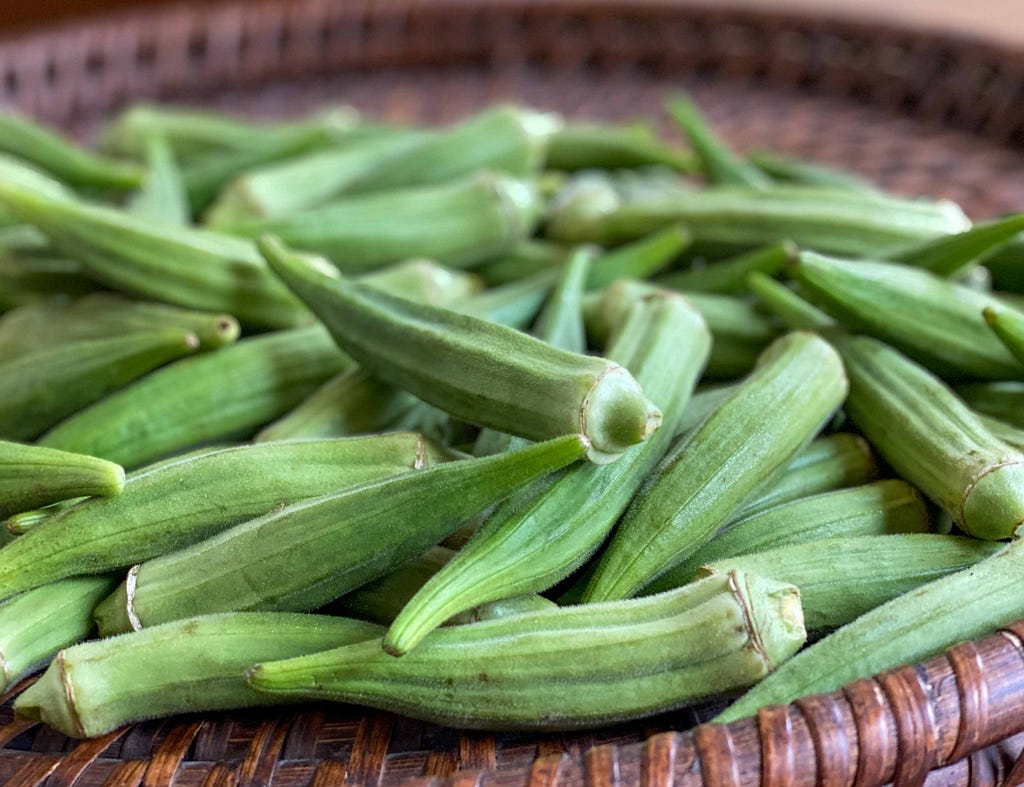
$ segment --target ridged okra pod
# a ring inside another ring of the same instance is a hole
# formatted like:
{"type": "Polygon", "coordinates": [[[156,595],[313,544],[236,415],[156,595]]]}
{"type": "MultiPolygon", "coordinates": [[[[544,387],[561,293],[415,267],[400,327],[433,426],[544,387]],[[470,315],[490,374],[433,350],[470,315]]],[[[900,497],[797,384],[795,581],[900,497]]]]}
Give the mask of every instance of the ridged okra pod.
{"type": "Polygon", "coordinates": [[[864,260],[846,261],[803,251],[799,264],[791,269],[791,274],[814,300],[850,329],[871,335],[894,346],[941,376],[952,378],[974,377],[988,379],[1004,379],[1024,376],[1024,368],[989,328],[982,315],[983,309],[999,305],[994,297],[948,281],[928,272],[901,265],[864,260]]]}
{"type": "Polygon", "coordinates": [[[26,305],[56,301],[66,302],[75,298],[101,289],[101,285],[84,276],[81,265],[73,261],[59,258],[33,258],[29,260],[22,255],[5,252],[0,245],[0,313],[26,305]]]}
{"type": "Polygon", "coordinates": [[[0,602],[0,693],[5,692],[21,679],[51,659],[57,651],[86,639],[94,627],[92,613],[94,606],[116,586],[117,579],[109,576],[67,578],[32,590],[0,602]]]}
{"type": "Polygon", "coordinates": [[[121,494],[115,498],[90,500],[60,511],[22,536],[0,563],[0,598],[63,577],[111,570],[156,557],[202,540],[236,524],[302,500],[422,468],[438,460],[437,450],[417,434],[393,434],[359,438],[272,443],[204,452],[166,462],[130,475],[121,494]]]}
{"type": "Polygon", "coordinates": [[[512,248],[532,232],[539,209],[539,196],[533,184],[507,176],[485,173],[462,181],[354,196],[291,216],[232,225],[224,229],[252,239],[270,233],[297,247],[329,256],[348,274],[356,274],[415,256],[427,257],[453,267],[467,267],[512,248]]]}
{"type": "Polygon", "coordinates": [[[475,268],[474,271],[491,287],[508,284],[541,273],[549,273],[561,267],[574,247],[555,244],[535,239],[528,239],[518,244],[508,252],[475,268]]]}
{"type": "Polygon", "coordinates": [[[66,199],[56,199],[0,181],[0,205],[40,230],[57,250],[82,263],[88,275],[118,290],[189,308],[231,313],[246,323],[270,328],[290,327],[310,321],[308,313],[268,270],[251,242],[201,229],[176,227],[130,215],[110,207],[66,199]]]}
{"type": "Polygon", "coordinates": [[[657,285],[683,292],[701,292],[738,295],[747,291],[747,277],[754,272],[775,276],[787,263],[796,261],[799,251],[794,243],[787,241],[781,241],[733,257],[661,276],[656,279],[657,285]]]}
{"type": "Polygon", "coordinates": [[[96,609],[101,633],[115,633],[197,614],[225,611],[300,611],[312,609],[382,575],[423,552],[467,520],[527,484],[581,458],[586,450],[582,437],[571,435],[493,457],[443,464],[412,475],[374,481],[336,493],[302,501],[241,524],[191,547],[131,568],[126,582],[96,609]]]}
{"type": "Polygon", "coordinates": [[[537,273],[523,279],[498,286],[460,300],[450,305],[452,310],[512,328],[525,330],[532,322],[548,296],[558,277],[557,269],[537,273]]]}
{"type": "Polygon", "coordinates": [[[848,386],[839,355],[821,338],[807,333],[792,333],[776,341],[762,356],[756,369],[704,423],[662,462],[625,512],[602,556],[584,597],[587,602],[626,598],[681,561],[708,540],[759,485],[789,463],[797,452],[814,437],[847,395],[848,386]]]}
{"type": "Polygon", "coordinates": [[[1024,520],[1024,454],[993,436],[977,416],[941,380],[895,350],[874,339],[836,335],[830,339],[841,353],[850,379],[850,396],[845,409],[851,420],[901,477],[905,478],[951,514],[961,528],[976,537],[997,540],[1011,537],[1024,520]]]}
{"type": "MultiPolygon", "coordinates": [[[[78,341],[49,347],[0,363],[0,438],[27,440],[35,438],[61,420],[80,411],[164,364],[195,352],[199,342],[193,334],[171,330],[78,341]]],[[[110,458],[89,450],[53,446],[76,452],[110,458]]]]}
{"type": "Polygon", "coordinates": [[[570,729],[597,726],[642,717],[750,684],[762,678],[798,649],[806,637],[795,587],[735,571],[668,593],[639,600],[555,609],[432,631],[420,646],[401,659],[391,658],[373,641],[290,660],[259,665],[249,674],[252,687],[284,697],[322,698],[364,704],[460,728],[509,729],[570,729]]]}
{"type": "Polygon", "coordinates": [[[353,363],[342,354],[321,326],[266,334],[243,340],[215,352],[180,361],[148,376],[68,418],[41,438],[42,445],[99,456],[132,468],[174,452],[207,442],[248,436],[311,394],[324,381],[353,363]]]}
{"type": "Polygon", "coordinates": [[[1020,370],[1016,376],[1024,375],[1024,313],[1016,309],[1007,308],[995,305],[984,308],[983,316],[991,329],[1004,345],[1013,355],[1021,366],[1020,370]]]}
{"type": "Polygon", "coordinates": [[[412,649],[428,632],[454,614],[484,602],[545,590],[570,574],[596,550],[634,494],[670,446],[676,422],[680,420],[708,355],[710,336],[700,316],[679,297],[664,293],[639,302],[631,311],[609,351],[609,358],[628,366],[664,412],[666,421],[656,434],[609,466],[582,465],[571,469],[553,483],[530,491],[525,499],[515,497],[499,508],[456,556],[413,599],[391,627],[383,645],[397,655],[412,649]]]}
{"type": "Polygon", "coordinates": [[[391,294],[419,302],[437,306],[445,306],[472,298],[483,289],[483,282],[473,274],[448,268],[428,259],[413,259],[382,268],[360,277],[362,283],[371,285],[391,294]]]}
{"type": "Polygon", "coordinates": [[[125,481],[124,470],[118,465],[95,457],[5,441],[0,441],[0,519],[18,513],[76,497],[91,496],[115,496],[122,491],[125,481]]]}
{"type": "Polygon", "coordinates": [[[262,239],[260,244],[272,268],[319,315],[340,346],[368,371],[461,419],[535,440],[580,432],[590,444],[589,457],[594,461],[610,461],[657,430],[661,415],[626,369],[610,361],[562,351],[520,332],[462,314],[398,299],[343,277],[325,260],[294,253],[274,239],[262,239]]]}
{"type": "Polygon", "coordinates": [[[888,260],[924,269],[945,277],[962,277],[1024,230],[1024,214],[1015,214],[998,220],[977,225],[963,232],[916,244],[888,255],[888,260]]]}
{"type": "Polygon", "coordinates": [[[717,561],[702,568],[698,578],[708,573],[722,573],[736,569],[772,578],[799,587],[806,628],[810,630],[838,628],[890,600],[935,579],[966,568],[995,553],[1002,545],[972,538],[923,533],[898,535],[840,537],[790,545],[717,561]]]}
{"type": "Polygon", "coordinates": [[[247,669],[260,660],[289,658],[378,637],[381,628],[370,623],[343,618],[289,613],[228,613],[174,622],[118,637],[80,644],[61,651],[42,677],[18,698],[16,712],[19,717],[42,721],[74,738],[94,737],[131,722],[174,715],[275,704],[281,701],[275,696],[249,688],[244,677],[247,669]]]}
{"type": "Polygon", "coordinates": [[[597,257],[587,283],[587,290],[597,290],[602,289],[622,279],[645,279],[669,265],[690,244],[690,236],[682,227],[670,226],[633,242],[605,252],[597,257]]]}
{"type": "Polygon", "coordinates": [[[975,383],[957,386],[954,392],[972,409],[980,413],[1007,423],[1019,429],[1024,429],[1024,382],[1012,381],[975,383]]]}
{"type": "Polygon", "coordinates": [[[788,703],[807,694],[832,691],[851,681],[873,675],[887,668],[928,658],[961,641],[979,638],[1024,615],[1024,600],[1020,591],[1021,563],[1024,558],[1024,540],[1015,540],[992,556],[965,569],[928,583],[869,612],[812,645],[739,699],[715,720],[725,722],[751,715],[761,706],[788,703]]]}
{"type": "Polygon", "coordinates": [[[899,533],[927,533],[930,528],[930,517],[921,495],[910,485],[898,480],[884,480],[851,488],[815,494],[732,519],[710,540],[645,588],[644,593],[654,593],[677,587],[692,580],[702,565],[738,556],[836,537],[871,536],[899,533]]]}

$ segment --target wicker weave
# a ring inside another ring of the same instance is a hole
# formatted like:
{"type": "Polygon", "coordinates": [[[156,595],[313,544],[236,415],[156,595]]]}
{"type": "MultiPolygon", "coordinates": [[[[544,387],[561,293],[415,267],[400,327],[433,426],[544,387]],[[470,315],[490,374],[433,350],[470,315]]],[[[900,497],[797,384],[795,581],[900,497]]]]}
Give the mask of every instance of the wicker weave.
{"type": "MultiPolygon", "coordinates": [[[[465,114],[499,98],[514,98],[579,117],[614,118],[657,114],[665,94],[681,84],[694,93],[723,134],[741,148],[756,144],[852,167],[897,192],[952,197],[979,219],[1024,206],[1024,53],[952,37],[828,20],[671,3],[564,0],[381,0],[301,1],[173,7],[0,42],[0,100],[86,135],[115,108],[135,98],[187,99],[264,116],[286,116],[329,100],[346,101],[389,118],[438,122],[465,114]]],[[[1024,782],[1021,755],[1024,725],[1024,627],[1019,625],[914,668],[895,670],[837,693],[763,711],[757,719],[680,734],[714,713],[711,707],[690,709],[622,727],[569,735],[463,733],[359,708],[313,706],[276,711],[215,714],[139,724],[92,741],[76,742],[40,726],[13,720],[9,702],[0,706],[0,782],[12,785],[273,785],[393,784],[412,778],[423,784],[511,784],[844,785],[917,784],[942,785],[985,785],[1024,782]]]]}

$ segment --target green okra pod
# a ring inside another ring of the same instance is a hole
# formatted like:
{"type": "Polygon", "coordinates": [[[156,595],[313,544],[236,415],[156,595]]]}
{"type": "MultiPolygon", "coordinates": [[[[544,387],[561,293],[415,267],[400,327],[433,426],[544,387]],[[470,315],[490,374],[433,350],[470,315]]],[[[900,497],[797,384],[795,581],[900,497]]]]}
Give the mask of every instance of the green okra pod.
{"type": "Polygon", "coordinates": [[[308,313],[268,270],[251,242],[201,229],[177,227],[131,215],[113,208],[67,199],[56,199],[0,181],[0,205],[41,231],[57,250],[80,262],[89,276],[116,289],[193,309],[227,312],[250,324],[268,327],[288,327],[310,321],[308,313]]]}
{"type": "Polygon", "coordinates": [[[393,569],[437,543],[466,520],[534,480],[582,458],[586,447],[580,435],[571,435],[493,457],[446,463],[409,476],[374,481],[337,493],[298,502],[236,526],[195,545],[133,567],[125,583],[95,610],[101,633],[115,633],[197,614],[236,610],[303,611],[317,607],[393,569]]]}
{"type": "Polygon", "coordinates": [[[453,615],[484,602],[547,589],[569,575],[597,549],[635,493],[669,447],[676,423],[681,419],[694,386],[707,359],[711,338],[701,317],[679,297],[664,293],[641,301],[630,313],[609,350],[609,358],[630,367],[648,394],[658,402],[666,416],[664,426],[642,445],[634,448],[610,466],[583,465],[570,470],[550,484],[541,485],[499,507],[452,560],[425,584],[391,626],[383,644],[386,650],[399,655],[414,647],[427,633],[453,615]]]}
{"type": "Polygon", "coordinates": [[[546,270],[513,282],[494,287],[451,304],[449,308],[478,318],[517,329],[524,329],[531,324],[558,278],[558,270],[546,270]]]}
{"type": "Polygon", "coordinates": [[[995,540],[1011,537],[1024,519],[1024,455],[991,434],[978,417],[942,381],[894,349],[872,338],[837,335],[829,338],[842,355],[850,380],[850,393],[845,412],[878,452],[897,472],[952,515],[958,525],[973,536],[995,540]]]}
{"type": "Polygon", "coordinates": [[[527,239],[518,244],[509,252],[474,269],[477,274],[491,287],[509,284],[537,274],[548,274],[561,266],[572,252],[572,247],[558,245],[534,239],[527,239]]]}
{"type": "Polygon", "coordinates": [[[353,364],[339,350],[321,326],[276,332],[246,339],[220,350],[180,361],[149,375],[58,424],[39,440],[41,445],[95,455],[133,468],[168,454],[208,442],[248,436],[298,403],[333,375],[353,364]]]}
{"type": "Polygon", "coordinates": [[[583,292],[591,271],[594,259],[594,251],[582,247],[570,257],[533,326],[532,333],[543,341],[554,347],[578,354],[586,353],[586,338],[582,310],[583,292]]]}
{"type": "Polygon", "coordinates": [[[539,195],[535,187],[526,181],[498,174],[482,173],[470,178],[438,185],[422,186],[349,197],[293,216],[248,222],[224,228],[251,239],[270,233],[299,248],[323,254],[336,261],[346,274],[356,274],[415,256],[428,257],[446,265],[465,268],[506,251],[531,234],[539,209],[539,195]]]}
{"type": "Polygon", "coordinates": [[[419,647],[400,659],[391,658],[373,641],[296,659],[259,665],[250,674],[250,685],[275,695],[357,702],[461,728],[510,729],[567,729],[591,727],[645,716],[754,683],[795,652],[805,639],[798,593],[792,586],[734,571],[670,593],[638,600],[553,609],[433,631],[419,647]]]}
{"type": "Polygon", "coordinates": [[[999,248],[986,255],[984,260],[985,266],[991,273],[994,287],[1009,293],[1024,294],[1024,267],[1020,263],[1024,249],[1024,232],[1019,234],[999,248]]]}
{"type": "Polygon", "coordinates": [[[86,639],[94,628],[92,610],[116,585],[116,578],[107,576],[65,578],[0,602],[0,692],[5,692],[21,679],[50,660],[58,651],[86,639]]]}
{"type": "Polygon", "coordinates": [[[960,233],[922,242],[889,254],[887,259],[907,265],[929,270],[938,275],[948,277],[958,277],[975,267],[993,253],[1024,231],[1024,214],[1015,214],[1001,219],[977,225],[960,233]]]}
{"type": "Polygon", "coordinates": [[[341,276],[326,260],[293,253],[276,239],[263,239],[259,242],[273,270],[322,318],[340,345],[370,372],[459,418],[531,439],[546,439],[560,434],[581,433],[588,442],[591,461],[610,461],[657,430],[662,415],[625,368],[609,361],[566,352],[508,328],[450,311],[398,299],[341,276]]]}
{"type": "Polygon", "coordinates": [[[957,386],[954,391],[972,409],[991,418],[997,419],[1020,429],[1024,429],[1024,382],[1012,381],[998,382],[976,383],[957,386]]]}
{"type": "Polygon", "coordinates": [[[145,155],[147,166],[147,174],[139,190],[129,198],[127,210],[135,215],[181,227],[190,225],[192,219],[188,196],[182,174],[168,141],[160,133],[155,133],[145,141],[145,155]]]}
{"type": "Polygon", "coordinates": [[[125,189],[137,187],[143,179],[144,170],[136,164],[118,161],[79,148],[38,124],[8,111],[2,111],[0,115],[0,151],[20,158],[72,185],[86,187],[125,189]]]}
{"type": "Polygon", "coordinates": [[[725,401],[731,396],[738,383],[703,386],[695,391],[675,431],[675,436],[678,437],[691,431],[705,420],[725,401]]]}
{"type": "Polygon", "coordinates": [[[624,514],[602,556],[585,595],[585,602],[626,598],[680,562],[709,539],[756,488],[791,461],[794,455],[815,435],[846,397],[848,386],[839,355],[821,338],[807,333],[792,333],[776,341],[762,356],[755,370],[711,416],[662,462],[624,514]]]}
{"type": "Polygon", "coordinates": [[[1020,310],[998,306],[988,306],[983,311],[983,317],[991,329],[1022,366],[1024,372],[1024,314],[1020,310]]]}
{"type": "Polygon", "coordinates": [[[806,628],[810,630],[838,628],[890,600],[935,579],[966,568],[995,553],[1002,545],[971,538],[923,533],[898,535],[839,537],[791,545],[717,561],[702,568],[697,577],[736,569],[765,576],[799,587],[806,628]]]}
{"type": "Polygon", "coordinates": [[[198,542],[237,524],[272,511],[284,505],[428,466],[438,460],[437,450],[417,434],[399,433],[359,438],[271,443],[195,453],[187,457],[173,459],[130,475],[119,497],[90,500],[60,511],[19,538],[0,564],[0,598],[68,576],[109,571],[149,559],[198,542]]]}
{"type": "Polygon", "coordinates": [[[636,241],[605,252],[596,259],[587,283],[587,290],[597,290],[602,289],[622,279],[645,279],[670,264],[689,245],[690,237],[684,228],[672,226],[655,232],[636,241]]]}
{"type": "Polygon", "coordinates": [[[359,281],[395,295],[419,302],[437,306],[445,306],[471,298],[483,289],[483,284],[475,275],[458,270],[454,270],[425,259],[413,259],[374,271],[361,277],[359,281]]]}
{"type": "Polygon", "coordinates": [[[863,260],[849,261],[803,252],[798,265],[791,268],[791,274],[811,298],[850,329],[872,335],[894,346],[941,376],[955,378],[971,377],[1001,379],[1024,376],[1024,367],[991,331],[982,316],[982,309],[999,305],[994,297],[945,280],[932,273],[901,265],[863,260]]]}
{"type": "Polygon", "coordinates": [[[1024,541],[1018,540],[1005,546],[994,555],[970,567],[925,584],[876,608],[814,644],[751,690],[716,718],[725,722],[751,715],[761,706],[788,703],[807,694],[832,691],[851,681],[873,675],[885,669],[931,657],[958,642],[980,637],[1024,615],[1024,601],[1020,592],[1021,561],[1024,556],[1024,541]]]}
{"type": "Polygon", "coordinates": [[[781,241],[733,257],[661,276],[654,281],[660,286],[684,292],[701,292],[737,295],[746,292],[748,275],[755,272],[771,276],[779,272],[787,264],[796,260],[800,250],[790,241],[781,241]]]}
{"type": "Polygon", "coordinates": [[[570,123],[552,133],[548,145],[545,165],[547,169],[568,171],[598,169],[611,169],[663,166],[689,173],[694,169],[694,158],[689,152],[666,145],[646,126],[620,126],[574,123],[570,123]]]}
{"type": "Polygon", "coordinates": [[[77,497],[90,496],[113,496],[121,493],[125,480],[124,470],[119,465],[94,457],[0,440],[0,518],[77,497]]]}
{"type": "Polygon", "coordinates": [[[645,593],[661,592],[691,581],[701,566],[734,557],[837,537],[874,536],[898,533],[926,533],[930,527],[928,512],[921,496],[913,487],[900,480],[885,480],[851,488],[816,494],[732,519],[710,540],[645,588],[645,593]]]}
{"type": "MultiPolygon", "coordinates": [[[[78,341],[44,348],[0,363],[0,437],[17,440],[32,440],[67,416],[72,416],[163,364],[195,352],[199,344],[194,334],[171,330],[78,341]]],[[[66,449],[79,453],[92,454],[89,450],[66,449]]]]}
{"type": "Polygon", "coordinates": [[[72,498],[66,501],[39,509],[26,510],[8,517],[5,529],[10,536],[20,536],[47,520],[64,507],[68,505],[80,502],[81,498],[72,498]]]}
{"type": "Polygon", "coordinates": [[[74,738],[94,737],[131,722],[167,716],[275,704],[280,701],[272,695],[254,690],[246,684],[245,671],[259,660],[289,658],[378,637],[381,628],[370,623],[337,617],[282,613],[230,613],[183,620],[114,638],[84,643],[61,651],[40,679],[18,697],[16,711],[20,717],[42,721],[74,738]]]}
{"type": "Polygon", "coordinates": [[[792,157],[768,150],[757,150],[750,152],[747,156],[748,161],[775,181],[779,181],[829,189],[850,190],[868,194],[878,194],[879,190],[866,180],[847,171],[804,159],[792,157]]]}
{"type": "Polygon", "coordinates": [[[787,286],[761,273],[753,273],[748,278],[748,286],[765,310],[781,320],[789,329],[815,331],[823,329],[835,329],[837,324],[832,317],[804,299],[787,286]]]}

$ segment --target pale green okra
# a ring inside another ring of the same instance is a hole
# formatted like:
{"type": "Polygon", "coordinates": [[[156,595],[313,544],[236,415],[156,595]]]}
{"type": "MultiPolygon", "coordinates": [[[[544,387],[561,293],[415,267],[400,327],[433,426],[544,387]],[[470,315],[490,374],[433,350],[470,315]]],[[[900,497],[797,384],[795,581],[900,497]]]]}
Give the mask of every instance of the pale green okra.
{"type": "Polygon", "coordinates": [[[125,481],[124,470],[119,465],[94,457],[0,440],[0,519],[19,513],[73,498],[87,496],[115,496],[122,491],[125,481]]]}

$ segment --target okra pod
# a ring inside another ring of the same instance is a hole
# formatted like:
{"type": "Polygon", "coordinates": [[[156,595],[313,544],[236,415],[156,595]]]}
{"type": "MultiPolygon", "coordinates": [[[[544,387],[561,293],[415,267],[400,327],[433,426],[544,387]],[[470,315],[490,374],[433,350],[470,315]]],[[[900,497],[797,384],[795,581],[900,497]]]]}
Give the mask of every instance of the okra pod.
{"type": "Polygon", "coordinates": [[[660,592],[690,582],[702,565],[743,555],[757,554],[766,550],[838,537],[871,536],[899,533],[926,533],[930,526],[928,512],[920,495],[913,487],[900,480],[885,480],[856,487],[812,495],[731,520],[710,540],[645,588],[645,593],[660,592]]]}
{"type": "Polygon", "coordinates": [[[993,332],[1018,361],[1021,365],[1021,373],[1024,373],[1024,313],[1016,309],[993,306],[988,306],[983,311],[983,317],[993,332]]]}
{"type": "Polygon", "coordinates": [[[519,280],[495,287],[456,302],[450,305],[451,309],[485,320],[517,329],[524,329],[531,324],[558,278],[558,270],[546,270],[519,280]]]}
{"type": "Polygon", "coordinates": [[[570,123],[554,132],[549,141],[545,164],[547,169],[568,171],[598,169],[611,169],[663,166],[685,172],[694,170],[694,159],[689,152],[668,146],[662,142],[645,126],[618,126],[576,123],[570,123]]]}
{"type": "Polygon", "coordinates": [[[168,142],[161,134],[155,133],[145,141],[145,155],[147,166],[147,173],[141,187],[128,199],[127,210],[134,215],[180,227],[190,226],[192,219],[188,196],[181,171],[168,142]]]}
{"type": "Polygon", "coordinates": [[[985,266],[991,272],[994,288],[1010,293],[1024,293],[1024,267],[1020,263],[1024,249],[1024,232],[1019,234],[999,248],[987,254],[984,260],[985,266]]]}
{"type": "Polygon", "coordinates": [[[582,302],[583,292],[591,271],[594,259],[593,251],[583,247],[574,253],[567,262],[546,303],[534,324],[532,333],[546,343],[556,348],[579,354],[586,353],[586,338],[582,312],[582,302]]]}
{"type": "Polygon", "coordinates": [[[588,442],[591,461],[611,461],[656,430],[662,417],[626,369],[609,361],[566,352],[508,328],[451,311],[405,301],[345,278],[324,260],[294,253],[274,238],[259,241],[272,269],[319,315],[342,348],[370,372],[459,418],[531,439],[581,432],[588,442]]]}
{"type": "Polygon", "coordinates": [[[779,181],[828,189],[849,190],[869,194],[879,194],[879,190],[866,180],[845,170],[798,158],[792,157],[766,150],[750,151],[747,157],[748,161],[775,181],[779,181]]]}
{"type": "MultiPolygon", "coordinates": [[[[0,437],[17,440],[31,440],[62,420],[81,411],[109,394],[168,362],[193,353],[199,346],[194,334],[171,330],[73,342],[46,348],[0,363],[0,437]]],[[[79,453],[92,454],[89,450],[66,449],[79,453]]]]}
{"type": "Polygon", "coordinates": [[[255,336],[214,352],[179,361],[148,376],[66,419],[41,438],[41,445],[95,455],[133,468],[165,455],[207,442],[247,437],[300,402],[333,375],[353,364],[338,349],[322,326],[255,336]]]}
{"type": "Polygon", "coordinates": [[[25,305],[57,301],[65,303],[75,298],[102,289],[99,284],[83,275],[82,266],[76,262],[58,257],[41,258],[35,255],[31,259],[19,254],[8,253],[0,249],[0,313],[25,305]]]}
{"type": "Polygon", "coordinates": [[[157,464],[151,469],[130,474],[121,495],[109,499],[93,499],[58,512],[19,538],[0,565],[0,598],[71,575],[104,572],[147,560],[206,539],[232,526],[302,500],[422,468],[437,461],[437,451],[419,435],[405,433],[346,439],[271,443],[203,452],[157,464]]]}
{"type": "Polygon", "coordinates": [[[229,613],[179,621],[110,639],[88,642],[62,650],[41,678],[17,698],[15,712],[19,717],[41,721],[74,738],[94,737],[131,722],[180,714],[278,704],[278,697],[251,689],[245,681],[246,670],[260,660],[289,658],[380,636],[378,625],[338,617],[281,613],[229,613]]]}
{"type": "Polygon", "coordinates": [[[771,276],[780,272],[785,265],[796,260],[799,251],[795,245],[788,241],[781,241],[733,257],[661,276],[654,280],[660,286],[684,292],[701,292],[737,295],[746,292],[748,275],[755,272],[771,276]]]}
{"type": "Polygon", "coordinates": [[[978,225],[959,233],[932,240],[925,241],[897,251],[887,256],[891,261],[928,270],[938,275],[952,278],[960,276],[972,269],[1024,230],[1024,214],[1015,214],[1004,218],[978,225]]]}
{"type": "Polygon", "coordinates": [[[86,639],[94,627],[92,611],[96,604],[116,586],[116,577],[98,576],[66,579],[34,589],[0,603],[0,692],[5,692],[22,678],[47,662],[60,650],[86,639]]]}
{"type": "Polygon", "coordinates": [[[398,296],[419,302],[437,306],[447,306],[470,298],[481,291],[484,285],[476,276],[459,270],[454,270],[425,259],[413,259],[377,270],[360,277],[361,282],[398,296]]]}
{"type": "Polygon", "coordinates": [[[753,273],[748,278],[748,286],[765,310],[777,317],[790,329],[815,331],[823,329],[832,330],[836,328],[836,322],[832,317],[804,299],[787,286],[761,273],[753,273]]]}
{"type": "Polygon", "coordinates": [[[1001,382],[975,383],[957,386],[954,391],[973,410],[1011,425],[1019,429],[1024,429],[1024,382],[1007,381],[1001,382]]]}
{"type": "Polygon", "coordinates": [[[843,626],[880,605],[935,579],[966,568],[995,553],[1002,545],[971,538],[921,533],[900,535],[841,537],[791,545],[717,561],[702,568],[697,577],[710,573],[723,573],[736,569],[772,578],[799,587],[806,628],[812,631],[843,626]]]}
{"type": "Polygon", "coordinates": [[[597,258],[587,282],[587,290],[597,290],[602,289],[622,279],[645,279],[669,265],[689,245],[690,237],[684,228],[672,226],[653,233],[636,241],[605,252],[597,258]]]}
{"type": "Polygon", "coordinates": [[[980,538],[995,540],[1011,537],[1024,519],[1024,454],[993,436],[976,415],[942,381],[894,349],[871,338],[836,335],[830,339],[841,353],[850,379],[850,395],[845,409],[852,421],[896,472],[949,512],[964,531],[980,538]]]}
{"type": "Polygon", "coordinates": [[[711,386],[712,387],[703,386],[694,393],[675,432],[676,438],[691,431],[698,426],[732,395],[737,383],[711,386]]]}
{"type": "Polygon", "coordinates": [[[90,496],[113,496],[121,493],[125,480],[124,470],[118,465],[94,457],[0,440],[0,518],[77,497],[90,496]]]}
{"type": "Polygon", "coordinates": [[[974,377],[988,379],[1004,379],[1024,376],[1024,368],[989,328],[982,316],[983,308],[999,305],[994,297],[945,280],[932,273],[900,265],[865,260],[849,261],[803,252],[798,265],[791,268],[791,274],[817,303],[850,329],[868,334],[887,342],[941,376],[949,378],[974,377]]]}
{"type": "Polygon", "coordinates": [[[653,295],[633,308],[609,350],[609,358],[631,369],[648,394],[662,407],[666,421],[656,434],[609,466],[584,465],[571,469],[553,483],[530,490],[526,498],[514,497],[501,506],[457,555],[429,581],[395,620],[383,643],[390,653],[401,654],[416,646],[427,633],[453,615],[484,602],[547,589],[570,574],[596,550],[636,492],[668,448],[708,354],[711,338],[699,314],[676,295],[653,295]]]}
{"type": "Polygon", "coordinates": [[[867,613],[811,646],[752,689],[717,717],[716,721],[726,722],[752,714],[761,706],[787,703],[807,694],[832,691],[851,681],[873,675],[887,668],[928,658],[960,641],[978,638],[1024,615],[1024,601],[1020,592],[1021,561],[1024,557],[1024,540],[1015,540],[992,556],[967,568],[928,583],[867,613]]]}
{"type": "Polygon", "coordinates": [[[816,434],[846,397],[848,386],[839,355],[821,338],[807,333],[792,333],[776,341],[762,356],[754,371],[698,429],[665,459],[627,509],[601,559],[585,594],[585,602],[626,598],[680,562],[709,539],[758,486],[790,462],[795,454],[816,434]]]}
{"type": "Polygon", "coordinates": [[[753,683],[794,653],[806,638],[796,588],[752,575],[734,571],[670,593],[638,600],[548,610],[433,631],[420,646],[399,660],[389,657],[375,640],[281,662],[261,664],[249,673],[252,687],[275,695],[355,702],[461,728],[510,729],[567,729],[591,727],[642,717],[753,683]]]}
{"type": "Polygon", "coordinates": [[[586,447],[580,435],[571,435],[493,457],[446,463],[412,475],[370,482],[336,493],[298,502],[236,526],[195,545],[133,567],[123,585],[97,608],[96,617],[102,634],[115,633],[197,614],[236,610],[303,611],[317,607],[393,569],[437,543],[466,520],[525,485],[583,457],[586,447]]]}
{"type": "Polygon", "coordinates": [[[297,247],[323,254],[336,261],[346,274],[356,274],[415,256],[427,257],[447,265],[464,268],[506,251],[532,233],[539,208],[539,196],[533,184],[500,174],[484,173],[461,181],[353,196],[288,217],[248,222],[224,228],[250,239],[270,233],[297,247]]]}
{"type": "Polygon", "coordinates": [[[534,239],[528,239],[518,244],[509,252],[481,265],[473,270],[490,286],[493,287],[513,283],[537,274],[549,274],[560,267],[572,252],[572,247],[563,246],[534,239]]]}

